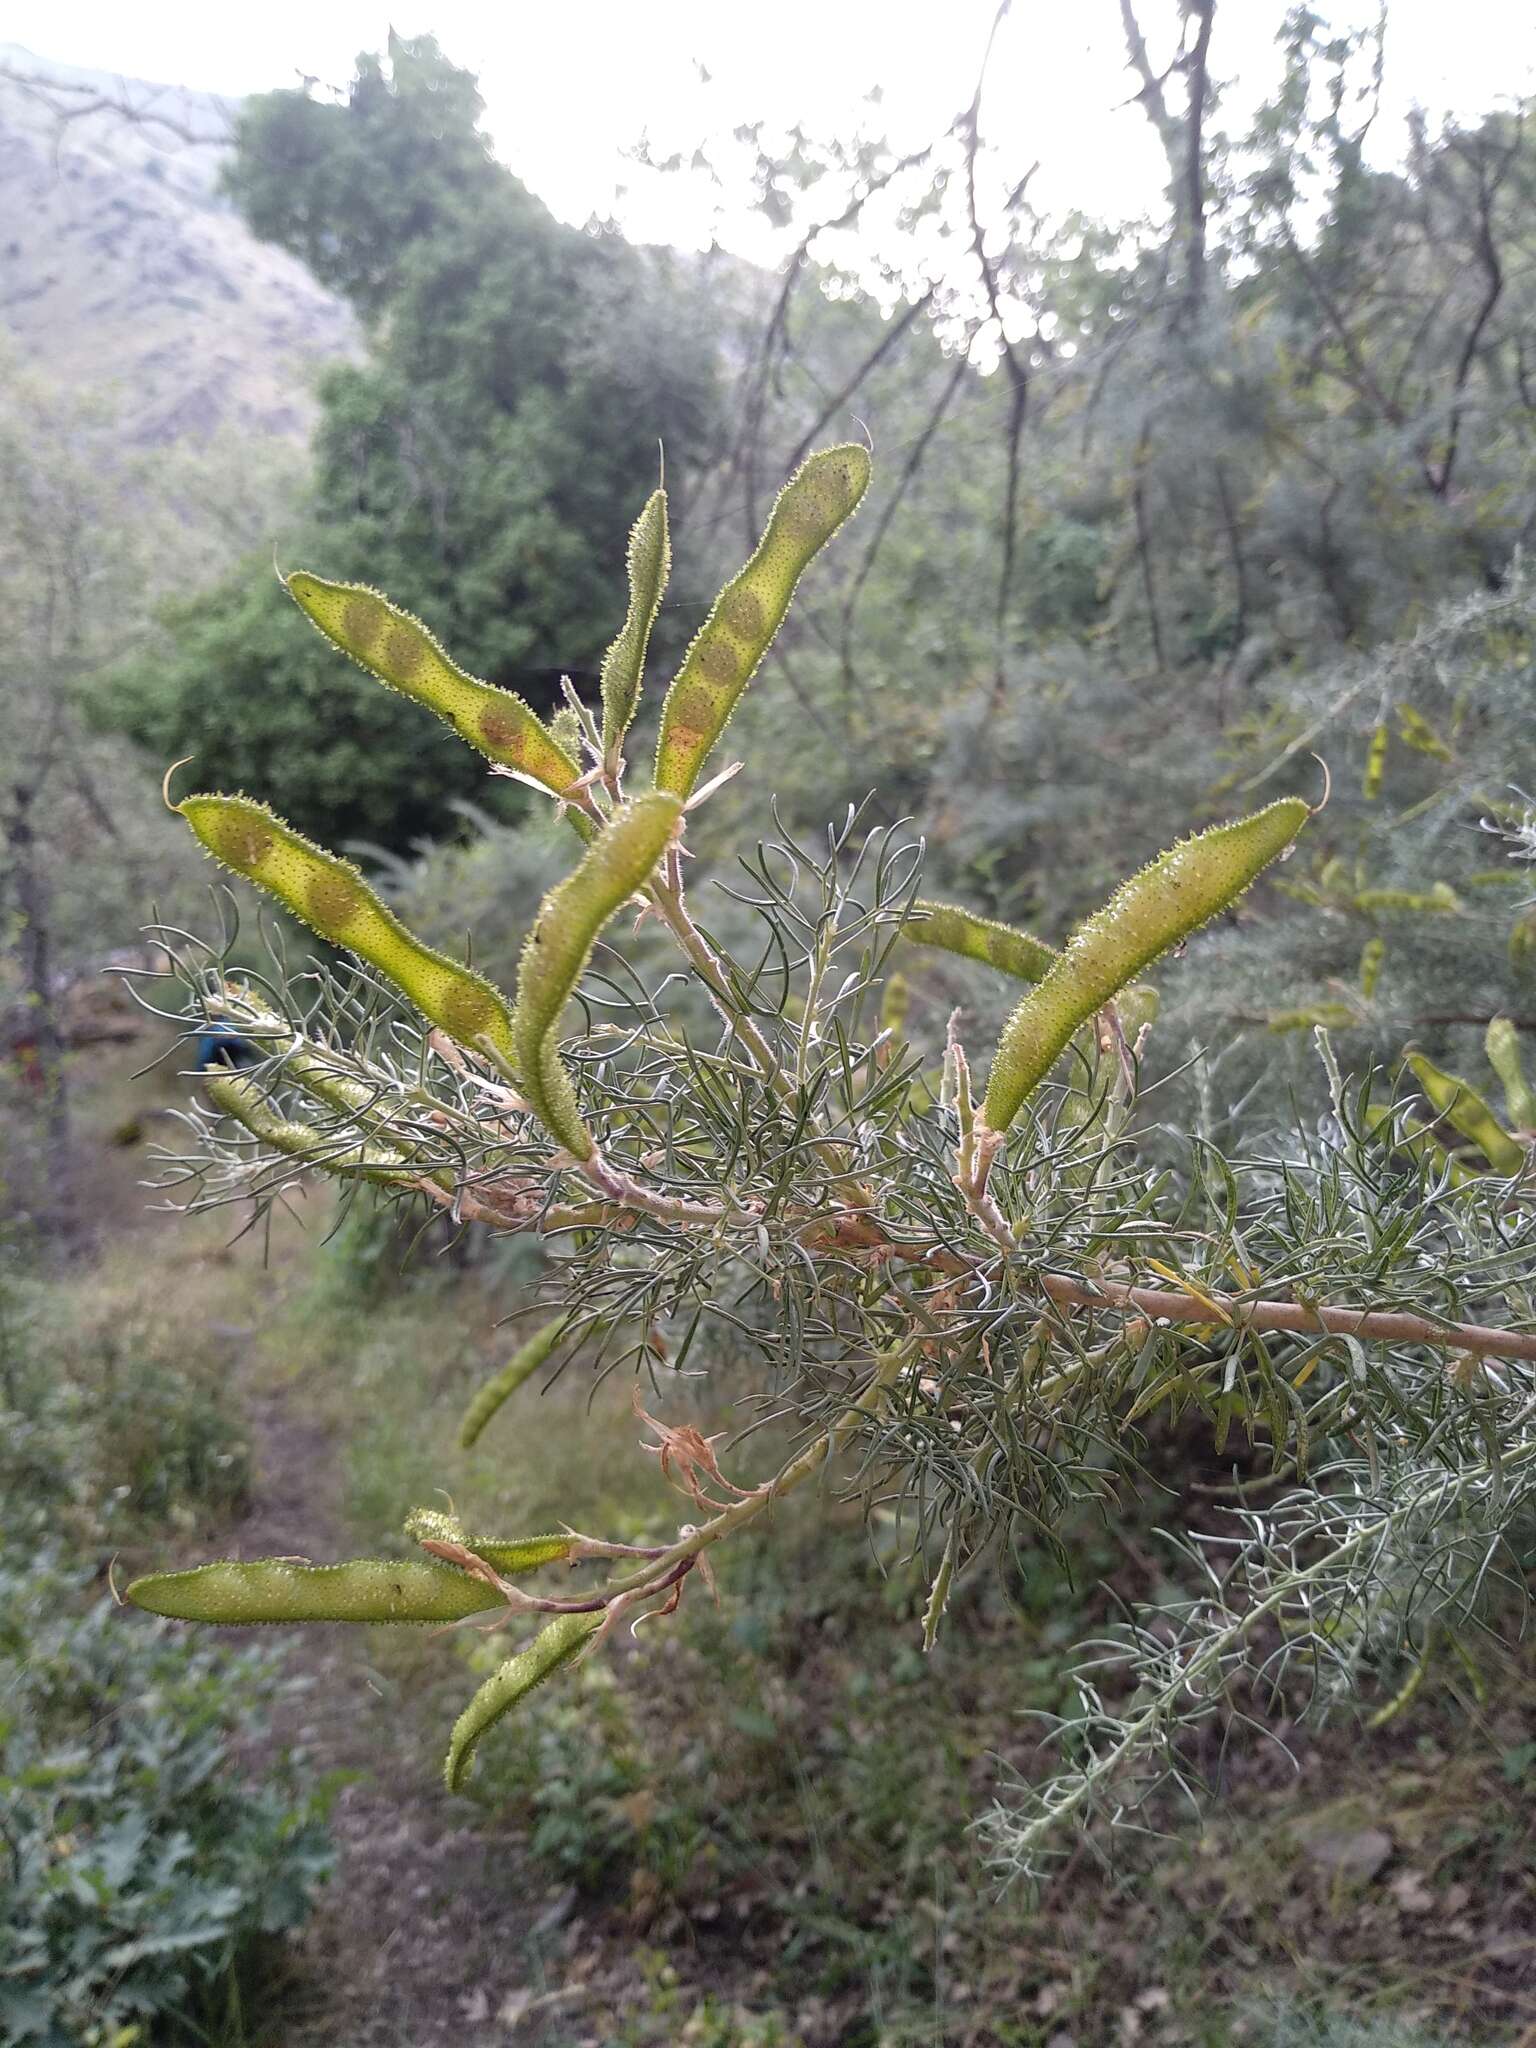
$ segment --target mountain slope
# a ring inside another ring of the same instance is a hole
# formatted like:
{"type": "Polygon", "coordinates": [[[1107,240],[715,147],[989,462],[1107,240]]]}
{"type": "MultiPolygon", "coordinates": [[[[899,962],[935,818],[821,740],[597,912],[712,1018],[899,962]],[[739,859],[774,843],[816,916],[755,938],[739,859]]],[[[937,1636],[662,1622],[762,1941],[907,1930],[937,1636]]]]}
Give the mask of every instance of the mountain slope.
{"type": "Polygon", "coordinates": [[[302,442],[314,419],[312,384],[316,368],[358,346],[352,314],[291,257],[254,239],[216,186],[238,102],[179,88],[154,86],[50,63],[14,46],[0,44],[0,329],[8,330],[19,354],[68,389],[108,393],[121,408],[127,436],[139,446],[205,441],[222,432],[302,442]]]}

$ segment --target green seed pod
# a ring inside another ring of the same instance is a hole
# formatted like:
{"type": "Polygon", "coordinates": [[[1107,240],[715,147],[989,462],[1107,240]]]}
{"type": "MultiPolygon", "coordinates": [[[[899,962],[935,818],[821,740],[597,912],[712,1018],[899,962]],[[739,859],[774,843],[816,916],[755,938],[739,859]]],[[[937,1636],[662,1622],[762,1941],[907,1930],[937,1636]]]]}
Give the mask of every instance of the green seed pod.
{"type": "Polygon", "coordinates": [[[1457,1188],[1475,1183],[1479,1176],[1454,1158],[1434,1135],[1431,1127],[1414,1118],[1397,1116],[1387,1106],[1367,1105],[1366,1128],[1373,1137],[1396,1128],[1398,1148],[1414,1157],[1428,1160],[1438,1174],[1444,1175],[1451,1187],[1457,1188]]]}
{"type": "Polygon", "coordinates": [[[1505,1175],[1516,1173],[1525,1161],[1525,1150],[1499,1123],[1485,1099],[1465,1081],[1445,1073],[1420,1053],[1409,1053],[1407,1063],[1436,1112],[1481,1150],[1495,1173],[1505,1175]]]}
{"type": "Polygon", "coordinates": [[[559,1057],[556,1038],[561,1016],[580,979],[602,927],[629,898],[644,887],[666,847],[683,810],[678,797],[657,791],[627,802],[608,819],[588,847],[578,867],[546,895],[523,950],[513,1024],[516,1062],[525,1096],[552,1134],[576,1159],[588,1159],[595,1147],[581,1116],[570,1079],[559,1057]]]}
{"type": "Polygon", "coordinates": [[[1383,782],[1385,761],[1389,742],[1389,728],[1383,722],[1374,729],[1368,752],[1361,793],[1366,801],[1373,801],[1379,796],[1383,782]]]}
{"type": "Polygon", "coordinates": [[[1348,1029],[1359,1023],[1358,1015],[1345,1003],[1321,1002],[1298,1008],[1271,1012],[1266,1019],[1267,1027],[1272,1033],[1281,1034],[1292,1031],[1317,1029],[1336,1030],[1348,1029]]]}
{"type": "Polygon", "coordinates": [[[242,796],[194,794],[175,806],[207,849],[227,867],[267,891],[326,940],[345,947],[386,974],[428,1020],[466,1047],[489,1047],[505,1066],[512,1065],[512,1019],[504,997],[483,977],[423,944],[391,913],[353,865],[321,849],[260,804],[242,796]]]}
{"type": "Polygon", "coordinates": [[[1451,763],[1454,759],[1453,751],[1439,736],[1425,718],[1411,706],[1401,703],[1397,708],[1399,720],[1399,736],[1407,745],[1444,763],[1451,763]]]}
{"type": "Polygon", "coordinates": [[[406,1156],[390,1147],[369,1143],[339,1147],[334,1139],[306,1122],[277,1115],[257,1084],[248,1078],[229,1074],[205,1077],[204,1088],[211,1101],[269,1147],[288,1156],[300,1158],[324,1173],[385,1183],[412,1182],[416,1177],[406,1156]]]}
{"type": "Polygon", "coordinates": [[[329,582],[301,570],[286,577],[286,589],[321,632],[375,678],[439,714],[470,745],[495,763],[509,767],[559,795],[580,777],[580,768],[520,696],[470,676],[453,663],[430,632],[416,619],[367,586],[329,582]]]}
{"type": "Polygon", "coordinates": [[[600,685],[603,713],[602,737],[605,767],[613,771],[639,700],[648,643],[671,569],[666,494],[660,487],[650,497],[630,533],[627,556],[629,602],[625,625],[603,658],[600,685]]]}
{"type": "Polygon", "coordinates": [[[1465,908],[1454,890],[1445,882],[1435,882],[1428,892],[1386,887],[1361,889],[1354,899],[1357,908],[1367,912],[1398,911],[1432,913],[1456,913],[1465,908]]]}
{"type": "Polygon", "coordinates": [[[1518,1031],[1509,1017],[1494,1017],[1488,1026],[1486,1038],[1487,1057],[1504,1090],[1507,1113],[1515,1125],[1528,1131],[1536,1127],[1536,1100],[1524,1075],[1518,1031]]]}
{"type": "Polygon", "coordinates": [[[568,1556],[578,1539],[567,1534],[551,1534],[519,1539],[487,1539],[467,1536],[457,1518],[437,1510],[417,1508],[405,1518],[404,1533],[420,1543],[454,1544],[489,1563],[503,1577],[514,1577],[568,1556]]]}
{"type": "Polygon", "coordinates": [[[807,460],[781,491],[758,547],[744,568],[720,593],[668,691],[663,707],[655,773],[656,786],[685,798],[692,792],[703,762],[720,737],[740,697],[782,622],[800,577],[811,560],[857,507],[870,481],[870,457],[862,445],[846,444],[821,451],[807,460]]]}
{"type": "Polygon", "coordinates": [[[564,1314],[545,1324],[520,1347],[506,1366],[480,1389],[466,1411],[461,1426],[460,1439],[463,1449],[472,1448],[489,1421],[512,1394],[545,1363],[556,1347],[570,1319],[564,1314]]]}
{"type": "Polygon", "coordinates": [[[913,943],[936,947],[991,966],[1031,985],[1040,982],[1060,957],[1056,950],[1022,931],[955,906],[921,899],[915,901],[902,928],[904,937],[913,943]]]}
{"type": "Polygon", "coordinates": [[[1367,1002],[1373,999],[1378,984],[1385,953],[1385,941],[1377,935],[1368,941],[1362,951],[1360,966],[1360,986],[1362,995],[1367,1002]]]}
{"type": "Polygon", "coordinates": [[[1311,813],[1304,801],[1289,798],[1231,824],[1215,827],[1179,843],[1122,886],[1108,904],[1080,927],[1042,981],[1024,997],[1006,1026],[995,1057],[982,1110],[993,1131],[1006,1130],[1035,1086],[1047,1073],[1078,1027],[1145,967],[1233,902],[1265,866],[1289,846],[1311,813]]]}
{"type": "Polygon", "coordinates": [[[531,1693],[538,1685],[575,1657],[602,1620],[601,1614],[566,1614],[555,1617],[525,1648],[506,1662],[481,1686],[454,1726],[445,1765],[445,1778],[449,1791],[459,1791],[467,1775],[475,1747],[487,1730],[531,1693]]]}
{"type": "Polygon", "coordinates": [[[229,1625],[312,1622],[439,1624],[451,1622],[503,1605],[496,1590],[453,1566],[423,1561],[356,1561],[327,1565],[296,1564],[284,1558],[245,1562],[227,1561],[179,1571],[146,1575],[129,1584],[125,1598],[143,1610],[180,1619],[229,1625]]]}

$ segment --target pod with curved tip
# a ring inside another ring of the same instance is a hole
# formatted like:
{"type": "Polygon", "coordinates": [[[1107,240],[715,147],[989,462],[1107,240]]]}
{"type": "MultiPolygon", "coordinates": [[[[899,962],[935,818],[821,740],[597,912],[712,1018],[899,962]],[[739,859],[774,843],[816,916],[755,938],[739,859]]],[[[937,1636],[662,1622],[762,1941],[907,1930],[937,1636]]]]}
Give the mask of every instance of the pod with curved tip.
{"type": "Polygon", "coordinates": [[[1023,931],[959,907],[919,898],[914,902],[902,928],[903,936],[913,943],[935,947],[986,964],[1030,984],[1039,983],[1059,958],[1057,950],[1023,931]]]}
{"type": "Polygon", "coordinates": [[[472,677],[455,664],[424,625],[376,591],[361,585],[331,582],[301,570],[284,579],[289,594],[324,635],[376,679],[432,710],[454,728],[461,738],[492,761],[530,778],[558,796],[580,777],[580,767],[518,694],[472,677]]]}
{"type": "Polygon", "coordinates": [[[1501,1126],[1485,1099],[1466,1082],[1443,1071],[1420,1053],[1409,1053],[1407,1063],[1434,1110],[1481,1150],[1495,1173],[1502,1175],[1517,1173],[1525,1161],[1525,1149],[1501,1126]]]}
{"type": "Polygon", "coordinates": [[[461,1447],[471,1449],[490,1420],[511,1395],[548,1360],[568,1324],[569,1316],[561,1315],[542,1326],[517,1351],[507,1365],[479,1390],[464,1414],[460,1434],[461,1447]]]}
{"type": "Polygon", "coordinates": [[[348,949],[386,974],[428,1020],[467,1048],[489,1048],[509,1068],[513,1059],[512,1017],[504,998],[487,979],[422,943],[391,913],[353,865],[315,845],[265,806],[241,795],[193,794],[175,806],[207,850],[226,867],[264,889],[323,938],[348,949]]]}
{"type": "Polygon", "coordinates": [[[588,962],[595,940],[610,917],[649,880],[683,811],[679,798],[658,790],[627,802],[602,825],[575,870],[546,895],[522,952],[513,1028],[515,1061],[524,1095],[551,1133],[578,1161],[590,1158],[595,1146],[580,1114],[569,1075],[559,1057],[556,1040],[560,1018],[588,962]]]}
{"type": "Polygon", "coordinates": [[[855,510],[868,488],[870,454],[859,444],[843,444],[810,456],[782,489],[757,548],[745,566],[720,593],[668,691],[663,707],[655,771],[656,786],[686,798],[691,793],[701,768],[783,620],[797,584],[812,558],[855,510]]]}
{"type": "Polygon", "coordinates": [[[275,1151],[297,1158],[326,1173],[386,1183],[413,1181],[416,1177],[406,1156],[392,1148],[375,1143],[339,1146],[331,1136],[300,1120],[278,1116],[254,1080],[236,1075],[206,1076],[204,1090],[214,1105],[275,1151]]]}
{"type": "Polygon", "coordinates": [[[1232,903],[1267,865],[1289,846],[1311,814],[1301,799],[1286,799],[1244,819],[1210,829],[1179,843],[1126,883],[1104,907],[1081,926],[1041,982],[1025,996],[1007,1023],[994,1060],[982,1110],[992,1131],[1004,1132],[1081,1024],[1150,963],[1232,903]]]}
{"type": "Polygon", "coordinates": [[[611,772],[616,769],[622,744],[635,713],[641,689],[647,647],[671,568],[666,493],[659,487],[650,497],[630,533],[627,555],[629,602],[625,625],[604,656],[600,679],[604,765],[611,772]]]}
{"type": "Polygon", "coordinates": [[[487,1730],[525,1699],[535,1688],[578,1654],[588,1637],[601,1625],[602,1614],[563,1614],[552,1620],[527,1646],[506,1662],[480,1687],[454,1726],[444,1767],[448,1790],[459,1791],[467,1775],[475,1747],[487,1730]]]}
{"type": "Polygon", "coordinates": [[[222,1561],[185,1570],[141,1576],[126,1588],[126,1600],[146,1611],[185,1620],[227,1625],[329,1622],[404,1624],[445,1624],[504,1604],[494,1588],[450,1565],[414,1560],[395,1561],[357,1560],[323,1566],[265,1558],[248,1562],[222,1561]]]}

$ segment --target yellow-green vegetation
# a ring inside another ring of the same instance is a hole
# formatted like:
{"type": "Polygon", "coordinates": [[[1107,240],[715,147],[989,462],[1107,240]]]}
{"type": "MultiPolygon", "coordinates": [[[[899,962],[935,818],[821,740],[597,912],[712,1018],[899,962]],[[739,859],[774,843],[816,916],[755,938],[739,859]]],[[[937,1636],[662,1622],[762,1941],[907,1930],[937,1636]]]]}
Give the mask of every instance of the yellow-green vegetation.
{"type": "Polygon", "coordinates": [[[783,488],[754,554],[716,599],[664,701],[654,775],[657,787],[686,798],[783,621],[801,576],[817,553],[856,510],[868,487],[872,467],[866,449],[849,443],[811,456],[783,488]]]}
{"type": "Polygon", "coordinates": [[[1289,848],[1311,813],[1300,799],[1286,799],[1247,818],[1213,828],[1181,842],[1124,884],[1108,904],[1075,931],[1062,953],[1015,1010],[999,1043],[982,1111],[992,1131],[1005,1131],[1082,1023],[1130,983],[1137,974],[1229,906],[1251,885],[1263,868],[1289,848]]]}
{"type": "Polygon", "coordinates": [[[422,623],[366,586],[330,582],[305,570],[286,577],[287,591],[322,633],[372,676],[444,718],[461,738],[496,764],[509,768],[558,794],[578,778],[579,767],[546,726],[517,694],[475,679],[453,663],[422,623]]]}
{"type": "Polygon", "coordinates": [[[328,942],[346,947],[388,976],[426,1017],[464,1045],[487,1047],[505,1062],[512,1058],[512,1019],[504,998],[485,978],[423,944],[391,913],[354,865],[320,848],[259,803],[245,797],[203,794],[188,796],[175,806],[204,846],[226,868],[263,889],[328,942]]]}

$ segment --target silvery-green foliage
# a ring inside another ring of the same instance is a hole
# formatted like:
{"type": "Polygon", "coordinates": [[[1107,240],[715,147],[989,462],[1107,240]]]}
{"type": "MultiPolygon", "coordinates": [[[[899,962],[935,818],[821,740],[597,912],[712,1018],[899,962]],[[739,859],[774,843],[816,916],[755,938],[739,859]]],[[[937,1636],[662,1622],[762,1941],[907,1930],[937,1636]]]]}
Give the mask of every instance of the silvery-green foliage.
{"type": "Polygon", "coordinates": [[[1326,1033],[1317,1033],[1308,1107],[1239,1144],[1144,1078],[1155,1004],[1136,979],[1187,940],[1193,972],[1209,957],[1202,929],[1323,822],[1298,795],[1243,809],[1160,853],[1051,953],[1012,933],[987,937],[985,956],[1044,968],[1001,1033],[945,1014],[955,973],[986,978],[970,926],[957,954],[932,948],[922,839],[856,802],[817,837],[774,828],[701,876],[685,859],[703,759],[730,705],[721,696],[704,723],[663,724],[662,756],[691,795],[625,789],[587,706],[578,717],[594,767],[559,793],[573,824],[563,878],[529,904],[515,1000],[413,937],[351,870],[246,801],[189,799],[192,824],[226,862],[351,951],[289,960],[269,929],[269,967],[234,974],[235,902],[216,941],[165,930],[167,974],[145,997],[190,1028],[232,1025],[259,1057],[194,1098],[163,1184],[186,1207],[236,1203],[253,1223],[309,1175],[389,1194],[414,1215],[535,1237],[543,1249],[542,1323],[467,1419],[489,1445],[518,1412],[519,1386],[570,1369],[632,1374],[663,1474],[689,1501],[675,1541],[640,1547],[566,1531],[470,1537],[435,1509],[407,1524],[427,1558],[404,1568],[365,1559],[301,1572],[279,1559],[148,1574],[128,1589],[136,1604],[209,1620],[424,1620],[496,1610],[541,1621],[537,1635],[482,1687],[455,1729],[446,1775],[456,1790],[482,1733],[623,1619],[666,1615],[740,1527],[813,1478],[886,1506],[931,1578],[923,1641],[939,1639],[953,1587],[1134,1483],[1149,1434],[1184,1418],[1206,1430],[1219,1457],[1242,1438],[1291,1491],[1225,1536],[1196,1518],[1181,1537],[1193,1601],[1133,1628],[1113,1684],[1091,1677],[1066,1774],[986,1825],[1004,1874],[1038,1875],[1060,1823],[1143,1810],[1139,1786],[1186,1774],[1185,1745],[1211,1715],[1248,1710],[1239,1684],[1277,1626],[1288,1674],[1275,1697],[1294,1715],[1296,1668],[1319,1700],[1396,1681],[1395,1661],[1476,1612],[1523,1500],[1536,1349],[1536,1229],[1524,1146],[1459,1175],[1410,1133],[1410,1107],[1344,1074],[1326,1033]],[[740,1433],[729,1452],[646,1407],[657,1360],[689,1374],[729,1366],[740,1433]],[[778,1469],[748,1485],[760,1424],[790,1436],[778,1469]],[[1338,1611],[1312,1645],[1293,1624],[1323,1607],[1338,1611]],[[631,946],[617,913],[632,902],[645,929],[631,946]]]}

